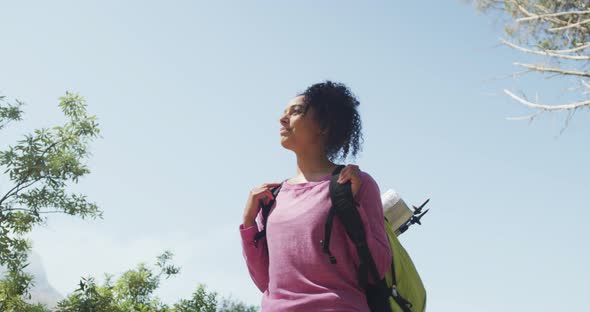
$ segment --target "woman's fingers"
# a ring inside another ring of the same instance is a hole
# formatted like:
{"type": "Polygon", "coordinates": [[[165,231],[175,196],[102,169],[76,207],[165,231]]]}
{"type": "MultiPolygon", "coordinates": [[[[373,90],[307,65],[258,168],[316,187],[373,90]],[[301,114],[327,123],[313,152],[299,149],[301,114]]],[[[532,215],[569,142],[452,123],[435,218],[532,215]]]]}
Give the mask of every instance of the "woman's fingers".
{"type": "Polygon", "coordinates": [[[281,184],[282,183],[265,183],[258,187],[255,187],[252,191],[253,194],[260,194],[264,192],[269,191],[270,193],[270,189],[277,186],[281,184]]]}
{"type": "Polygon", "coordinates": [[[270,188],[275,187],[280,185],[282,183],[266,183],[261,186],[265,188],[270,188]]]}
{"type": "Polygon", "coordinates": [[[358,191],[360,188],[361,183],[360,174],[360,170],[358,166],[354,165],[348,165],[344,168],[343,168],[341,172],[339,177],[338,182],[342,184],[347,182],[348,181],[352,182],[351,183],[351,188],[353,195],[356,195],[358,191]]]}
{"type": "Polygon", "coordinates": [[[349,169],[347,165],[346,167],[342,169],[339,175],[337,182],[342,183],[346,182],[348,177],[348,173],[349,169]]]}
{"type": "Polygon", "coordinates": [[[262,199],[264,204],[268,204],[271,200],[273,197],[272,191],[271,193],[270,190],[266,190],[262,195],[263,196],[262,199]]]}
{"type": "Polygon", "coordinates": [[[348,165],[344,168],[343,168],[339,176],[338,182],[340,183],[344,183],[354,178],[358,177],[358,174],[360,170],[358,166],[354,165],[348,165]]]}
{"type": "Polygon", "coordinates": [[[280,183],[268,183],[264,184],[258,188],[256,190],[254,193],[256,197],[260,202],[261,200],[263,204],[268,204],[273,197],[274,197],[270,189],[276,186],[280,185],[280,183]]]}

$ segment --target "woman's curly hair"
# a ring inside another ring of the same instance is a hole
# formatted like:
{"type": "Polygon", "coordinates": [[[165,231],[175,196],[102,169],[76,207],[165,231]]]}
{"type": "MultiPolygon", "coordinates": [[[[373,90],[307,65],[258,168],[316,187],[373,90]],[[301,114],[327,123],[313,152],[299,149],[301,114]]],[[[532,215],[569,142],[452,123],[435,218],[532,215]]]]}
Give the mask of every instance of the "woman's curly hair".
{"type": "Polygon", "coordinates": [[[326,155],[330,161],[345,160],[349,155],[354,158],[361,149],[362,139],[362,131],[361,119],[357,109],[360,103],[352,92],[343,84],[327,80],[327,81],[314,84],[306,89],[306,90],[298,96],[303,96],[306,111],[312,106],[315,111],[315,118],[322,130],[325,131],[324,138],[324,144],[326,151],[326,155]]]}

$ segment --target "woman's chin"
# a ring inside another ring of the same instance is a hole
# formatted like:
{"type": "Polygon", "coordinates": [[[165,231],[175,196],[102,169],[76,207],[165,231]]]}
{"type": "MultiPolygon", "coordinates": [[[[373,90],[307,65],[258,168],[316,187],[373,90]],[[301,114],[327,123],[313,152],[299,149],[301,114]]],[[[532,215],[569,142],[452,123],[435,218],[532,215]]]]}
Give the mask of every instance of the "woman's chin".
{"type": "Polygon", "coordinates": [[[292,145],[288,137],[282,136],[281,137],[280,142],[282,146],[286,149],[292,149],[292,145]]]}

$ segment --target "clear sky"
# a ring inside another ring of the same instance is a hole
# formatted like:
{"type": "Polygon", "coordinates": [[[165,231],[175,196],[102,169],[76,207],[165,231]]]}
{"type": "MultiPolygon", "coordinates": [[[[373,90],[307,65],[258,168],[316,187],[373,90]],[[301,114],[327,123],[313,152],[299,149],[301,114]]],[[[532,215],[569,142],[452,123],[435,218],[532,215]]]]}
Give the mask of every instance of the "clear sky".
{"type": "MultiPolygon", "coordinates": [[[[417,204],[430,197],[432,210],[423,220],[423,225],[404,234],[402,240],[414,259],[429,293],[429,311],[582,311],[590,279],[589,218],[590,115],[587,110],[578,112],[563,135],[559,135],[565,114],[543,115],[532,123],[505,119],[534,113],[501,93],[503,88],[523,92],[551,104],[574,97],[579,91],[569,91],[556,81],[526,76],[515,79],[505,77],[518,70],[511,63],[526,60],[523,55],[497,44],[503,26],[458,1],[0,1],[0,94],[25,101],[25,120],[0,134],[2,148],[32,129],[62,122],[56,99],[69,90],[81,93],[100,122],[103,137],[92,144],[91,174],[71,189],[85,193],[104,210],[104,220],[87,221],[56,215],[44,226],[31,235],[52,285],[64,295],[74,290],[81,276],[120,273],[140,262],[153,263],[160,252],[170,248],[183,271],[179,277],[164,282],[157,294],[170,303],[190,295],[198,283],[251,304],[259,304],[260,294],[250,279],[241,252],[238,228],[249,189],[264,182],[279,181],[295,174],[294,156],[279,145],[279,116],[290,99],[311,84],[327,79],[346,83],[359,98],[365,138],[364,150],[355,163],[375,178],[383,191],[394,187],[408,203],[417,204]]],[[[7,188],[3,179],[0,191],[7,188]]]]}

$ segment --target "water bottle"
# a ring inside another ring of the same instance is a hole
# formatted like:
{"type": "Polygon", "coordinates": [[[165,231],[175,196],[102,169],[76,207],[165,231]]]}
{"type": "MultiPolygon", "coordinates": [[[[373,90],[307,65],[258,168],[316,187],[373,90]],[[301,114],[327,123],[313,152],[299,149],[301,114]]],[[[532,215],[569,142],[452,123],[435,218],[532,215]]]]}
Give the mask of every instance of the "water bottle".
{"type": "Polygon", "coordinates": [[[384,193],[381,196],[384,212],[384,215],[395,232],[396,237],[404,231],[400,231],[400,227],[406,224],[414,214],[413,210],[409,208],[397,192],[393,189],[389,189],[384,193]]]}

